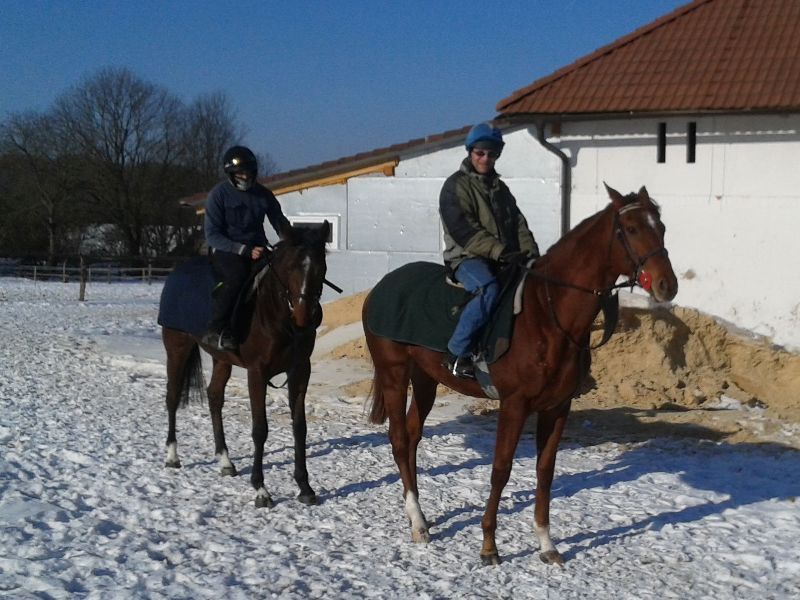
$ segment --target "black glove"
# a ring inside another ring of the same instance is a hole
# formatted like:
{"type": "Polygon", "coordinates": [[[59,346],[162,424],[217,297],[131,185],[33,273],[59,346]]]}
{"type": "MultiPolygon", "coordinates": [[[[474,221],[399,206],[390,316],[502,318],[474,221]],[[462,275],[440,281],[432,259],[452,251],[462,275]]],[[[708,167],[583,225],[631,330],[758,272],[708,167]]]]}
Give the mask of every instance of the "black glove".
{"type": "Polygon", "coordinates": [[[499,257],[499,262],[503,264],[516,264],[525,265],[531,257],[526,251],[504,251],[499,257]]]}

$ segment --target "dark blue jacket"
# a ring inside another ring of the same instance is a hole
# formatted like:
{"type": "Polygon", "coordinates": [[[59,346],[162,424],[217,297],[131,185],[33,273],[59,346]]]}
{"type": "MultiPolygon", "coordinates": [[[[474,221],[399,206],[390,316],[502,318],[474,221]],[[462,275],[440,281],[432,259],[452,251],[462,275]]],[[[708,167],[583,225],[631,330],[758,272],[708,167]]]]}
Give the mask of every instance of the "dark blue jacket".
{"type": "Polygon", "coordinates": [[[204,226],[206,241],[211,248],[246,256],[254,246],[267,247],[267,240],[264,228],[265,216],[279,236],[291,225],[283,214],[279,203],[272,192],[258,182],[248,191],[237,190],[227,179],[214,187],[206,200],[204,226]]]}

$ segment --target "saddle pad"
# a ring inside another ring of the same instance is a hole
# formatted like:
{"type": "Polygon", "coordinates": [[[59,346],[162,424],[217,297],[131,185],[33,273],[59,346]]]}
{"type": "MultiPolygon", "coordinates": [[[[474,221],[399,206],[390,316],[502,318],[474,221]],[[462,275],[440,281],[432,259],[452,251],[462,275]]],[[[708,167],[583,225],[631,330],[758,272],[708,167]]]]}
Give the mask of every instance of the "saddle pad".
{"type": "MultiPolygon", "coordinates": [[[[400,342],[421,346],[435,351],[444,352],[460,315],[461,309],[471,296],[466,290],[449,285],[446,281],[446,270],[443,265],[425,262],[415,262],[404,265],[388,274],[371,290],[366,318],[366,326],[373,334],[400,342]]],[[[496,310],[480,340],[479,345],[487,363],[491,363],[502,355],[508,348],[512,326],[513,308],[513,286],[505,286],[496,310]],[[510,288],[512,293],[505,293],[510,288]]]]}
{"type": "Polygon", "coordinates": [[[166,279],[160,298],[158,320],[159,325],[187,332],[199,338],[204,334],[211,316],[211,293],[214,286],[214,280],[210,261],[207,256],[196,256],[176,267],[166,279]]]}

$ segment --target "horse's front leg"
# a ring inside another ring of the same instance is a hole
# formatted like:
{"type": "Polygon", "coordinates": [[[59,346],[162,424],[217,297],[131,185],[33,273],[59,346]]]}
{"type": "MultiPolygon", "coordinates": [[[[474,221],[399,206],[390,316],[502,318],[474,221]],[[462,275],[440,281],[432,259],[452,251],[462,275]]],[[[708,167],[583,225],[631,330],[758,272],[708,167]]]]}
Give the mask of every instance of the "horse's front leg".
{"type": "Polygon", "coordinates": [[[517,396],[502,400],[496,435],[496,442],[491,479],[491,490],[482,520],[483,538],[483,543],[481,551],[481,559],[484,565],[499,565],[500,559],[496,544],[495,535],[497,523],[497,513],[502,492],[510,476],[512,462],[527,414],[525,399],[517,396]]]}
{"type": "Polygon", "coordinates": [[[263,463],[264,448],[268,435],[268,425],[266,415],[266,388],[268,379],[264,370],[260,366],[248,368],[248,385],[250,401],[252,422],[252,435],[254,446],[254,454],[251,478],[251,484],[256,491],[255,506],[259,508],[271,508],[273,504],[272,498],[264,486],[263,463]]]}
{"type": "Polygon", "coordinates": [[[299,359],[293,366],[288,381],[288,392],[294,439],[295,463],[294,478],[300,489],[298,498],[303,504],[310,505],[316,504],[317,500],[316,494],[310,485],[306,462],[306,450],[307,428],[305,408],[305,401],[310,373],[310,363],[309,358],[299,359]]]}
{"type": "Polygon", "coordinates": [[[568,401],[555,410],[541,412],[538,417],[536,441],[537,449],[537,484],[535,496],[534,523],[536,533],[540,543],[540,558],[544,563],[563,565],[564,560],[554,545],[550,536],[550,529],[549,512],[551,496],[551,489],[554,473],[557,451],[570,408],[572,402],[568,401]]]}
{"type": "Polygon", "coordinates": [[[223,476],[235,476],[237,471],[234,465],[230,460],[224,432],[222,417],[222,411],[224,404],[224,391],[231,374],[232,367],[230,363],[220,361],[213,358],[212,376],[207,389],[208,402],[215,442],[215,456],[220,467],[220,471],[223,476]]]}

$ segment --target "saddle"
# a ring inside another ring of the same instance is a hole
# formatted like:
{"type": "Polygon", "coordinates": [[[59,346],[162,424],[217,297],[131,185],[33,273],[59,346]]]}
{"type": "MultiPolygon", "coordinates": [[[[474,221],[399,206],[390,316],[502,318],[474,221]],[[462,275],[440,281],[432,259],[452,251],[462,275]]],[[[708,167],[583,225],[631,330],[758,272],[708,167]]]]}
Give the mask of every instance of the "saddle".
{"type": "MultiPolygon", "coordinates": [[[[471,294],[463,288],[448,283],[446,269],[443,265],[426,262],[414,262],[405,265],[387,274],[371,291],[365,323],[373,334],[400,342],[424,347],[437,352],[445,352],[450,338],[457,324],[463,307],[471,298],[471,294]]],[[[501,286],[501,292],[497,307],[489,321],[477,337],[475,354],[483,359],[488,365],[500,358],[509,348],[513,324],[515,285],[521,279],[517,269],[510,269],[497,276],[501,286]]]]}

